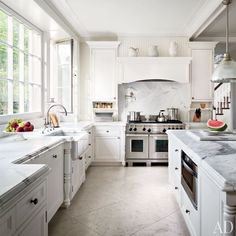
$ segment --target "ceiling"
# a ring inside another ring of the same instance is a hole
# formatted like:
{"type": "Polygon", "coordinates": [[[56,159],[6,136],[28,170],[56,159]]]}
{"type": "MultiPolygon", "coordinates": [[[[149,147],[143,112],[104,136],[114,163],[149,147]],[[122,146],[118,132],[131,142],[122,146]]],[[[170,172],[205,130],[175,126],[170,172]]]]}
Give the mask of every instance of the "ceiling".
{"type": "Polygon", "coordinates": [[[101,36],[108,35],[127,36],[180,36],[190,36],[189,33],[191,27],[196,27],[196,21],[199,20],[199,24],[204,23],[200,21],[206,20],[212,12],[214,12],[221,2],[221,0],[163,0],[82,0],[50,0],[57,8],[77,30],[81,36],[101,36]]]}
{"type": "MultiPolygon", "coordinates": [[[[200,36],[201,37],[220,37],[225,36],[226,15],[226,11],[223,12],[217,17],[203,32],[200,36]]],[[[235,0],[231,2],[233,3],[229,5],[229,16],[230,28],[229,33],[230,31],[230,36],[236,36],[236,2],[235,0]]]]}

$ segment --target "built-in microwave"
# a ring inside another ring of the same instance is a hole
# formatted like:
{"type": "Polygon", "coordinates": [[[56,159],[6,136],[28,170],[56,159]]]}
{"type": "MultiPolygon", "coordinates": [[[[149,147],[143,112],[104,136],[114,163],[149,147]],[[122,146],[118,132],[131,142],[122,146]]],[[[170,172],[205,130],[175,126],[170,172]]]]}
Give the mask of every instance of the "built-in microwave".
{"type": "Polygon", "coordinates": [[[181,167],[182,165],[181,172],[181,184],[183,188],[188,196],[195,209],[197,210],[198,206],[198,167],[188,155],[182,150],[181,153],[181,167]]]}

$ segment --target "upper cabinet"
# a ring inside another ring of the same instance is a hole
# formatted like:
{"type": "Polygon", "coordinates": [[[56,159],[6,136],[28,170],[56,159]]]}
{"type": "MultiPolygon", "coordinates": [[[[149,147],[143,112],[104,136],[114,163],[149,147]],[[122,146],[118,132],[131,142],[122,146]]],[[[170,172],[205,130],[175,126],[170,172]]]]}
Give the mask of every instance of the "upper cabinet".
{"type": "Polygon", "coordinates": [[[117,51],[120,42],[114,41],[110,41],[106,42],[102,41],[88,41],[87,43],[90,48],[90,73],[92,94],[92,101],[117,101],[117,69],[116,65],[117,51]]]}
{"type": "Polygon", "coordinates": [[[217,43],[215,42],[190,42],[189,44],[191,51],[192,60],[191,79],[191,83],[192,101],[212,101],[213,97],[213,86],[211,80],[212,75],[214,66],[213,67],[214,55],[214,49],[217,43]]]}

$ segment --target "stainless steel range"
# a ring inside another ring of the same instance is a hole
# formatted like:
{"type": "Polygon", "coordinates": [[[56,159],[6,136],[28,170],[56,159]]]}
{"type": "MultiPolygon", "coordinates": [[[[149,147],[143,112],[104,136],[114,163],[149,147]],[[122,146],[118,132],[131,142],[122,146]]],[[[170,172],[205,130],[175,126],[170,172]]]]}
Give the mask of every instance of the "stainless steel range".
{"type": "Polygon", "coordinates": [[[173,121],[159,122],[153,121],[149,122],[143,121],[139,121],[135,122],[129,122],[126,127],[126,161],[145,161],[149,160],[153,162],[164,162],[162,163],[168,162],[168,137],[166,131],[170,129],[184,129],[185,125],[180,121],[173,121]]]}

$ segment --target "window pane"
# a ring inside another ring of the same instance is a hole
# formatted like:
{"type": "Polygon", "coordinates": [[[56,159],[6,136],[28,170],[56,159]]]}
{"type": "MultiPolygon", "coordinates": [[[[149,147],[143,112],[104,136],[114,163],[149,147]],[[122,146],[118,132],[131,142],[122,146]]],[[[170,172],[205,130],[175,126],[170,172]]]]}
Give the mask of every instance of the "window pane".
{"type": "Polygon", "coordinates": [[[41,39],[40,35],[36,32],[33,32],[32,39],[32,54],[37,56],[40,57],[41,57],[41,39]]]}
{"type": "Polygon", "coordinates": [[[15,47],[19,47],[19,34],[20,24],[17,20],[13,19],[13,46],[15,47]]]}
{"type": "Polygon", "coordinates": [[[25,27],[24,36],[24,51],[28,53],[29,51],[29,29],[25,27]]]}
{"type": "Polygon", "coordinates": [[[4,45],[0,43],[0,78],[7,78],[7,57],[8,59],[7,54],[7,47],[4,45]]]}
{"type": "Polygon", "coordinates": [[[4,12],[0,10],[0,40],[1,40],[6,42],[7,40],[7,16],[4,12]]]}
{"type": "Polygon", "coordinates": [[[18,113],[19,111],[19,51],[18,49],[14,49],[13,52],[13,113],[18,113]]]}
{"type": "Polygon", "coordinates": [[[8,110],[8,98],[7,94],[8,88],[8,83],[5,79],[5,82],[4,80],[0,80],[0,115],[7,114],[8,110]]]}
{"type": "Polygon", "coordinates": [[[34,57],[32,59],[32,65],[33,63],[32,68],[33,73],[32,78],[32,82],[37,84],[41,84],[41,62],[38,58],[34,57]]]}
{"type": "Polygon", "coordinates": [[[33,94],[32,103],[33,107],[32,105],[32,110],[33,112],[37,112],[41,110],[41,87],[39,86],[33,86],[32,89],[33,94]]]}
{"type": "Polygon", "coordinates": [[[24,89],[24,110],[25,112],[29,112],[29,83],[28,85],[29,81],[29,59],[28,55],[25,55],[24,66],[24,74],[25,78],[24,89]]]}

